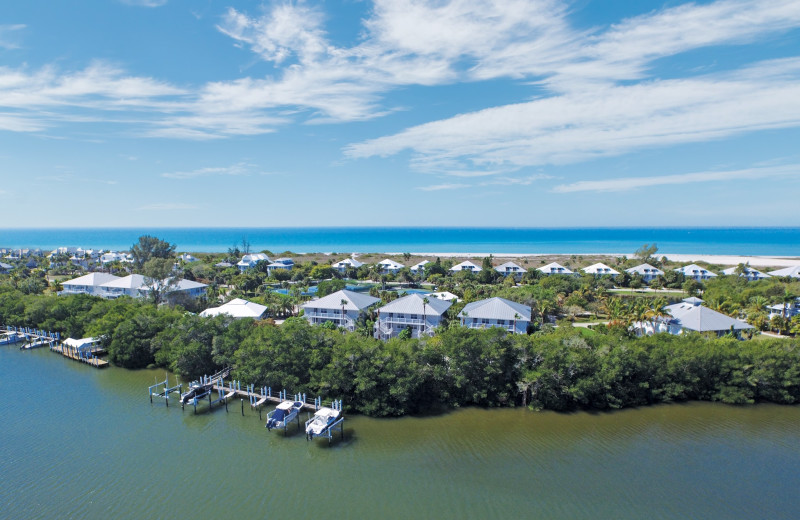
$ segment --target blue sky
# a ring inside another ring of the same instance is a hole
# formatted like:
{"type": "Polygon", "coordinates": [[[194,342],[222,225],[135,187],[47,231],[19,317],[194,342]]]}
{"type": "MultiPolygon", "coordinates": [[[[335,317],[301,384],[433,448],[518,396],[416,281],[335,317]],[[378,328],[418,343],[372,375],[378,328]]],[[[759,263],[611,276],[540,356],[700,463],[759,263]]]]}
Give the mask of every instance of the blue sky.
{"type": "Polygon", "coordinates": [[[284,1],[150,0],[63,1],[0,2],[0,198],[7,227],[257,226],[512,226],[516,227],[603,226],[799,226],[800,217],[800,0],[639,1],[471,0],[284,1]]]}

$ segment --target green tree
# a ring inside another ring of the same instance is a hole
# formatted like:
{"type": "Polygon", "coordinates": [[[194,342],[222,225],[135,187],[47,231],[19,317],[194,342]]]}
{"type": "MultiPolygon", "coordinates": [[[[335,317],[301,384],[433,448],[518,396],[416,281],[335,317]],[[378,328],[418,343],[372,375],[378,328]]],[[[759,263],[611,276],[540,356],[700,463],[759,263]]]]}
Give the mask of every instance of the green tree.
{"type": "Polygon", "coordinates": [[[139,237],[138,242],[131,247],[131,251],[135,269],[141,269],[151,258],[162,258],[160,259],[174,258],[175,254],[176,245],[149,235],[144,235],[139,237]]]}

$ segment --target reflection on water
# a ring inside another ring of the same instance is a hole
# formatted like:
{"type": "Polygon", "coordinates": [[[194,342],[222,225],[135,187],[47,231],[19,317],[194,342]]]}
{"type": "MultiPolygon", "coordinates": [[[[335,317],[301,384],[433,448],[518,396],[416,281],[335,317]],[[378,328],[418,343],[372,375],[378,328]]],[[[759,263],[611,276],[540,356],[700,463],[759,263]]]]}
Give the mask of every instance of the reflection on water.
{"type": "Polygon", "coordinates": [[[533,413],[526,410],[460,410],[437,417],[378,420],[351,416],[345,423],[345,439],[328,446],[326,440],[307,441],[294,425],[285,437],[282,431],[268,432],[247,403],[242,417],[239,402],[207,412],[207,405],[198,407],[198,414],[158,401],[150,405],[146,388],[164,376],[163,371],[98,370],[66,360],[45,350],[26,352],[0,347],[0,395],[4,395],[0,466],[0,518],[186,518],[283,516],[301,518],[794,518],[800,507],[797,491],[800,456],[800,408],[765,405],[745,408],[699,403],[655,407],[600,414],[533,413]]]}

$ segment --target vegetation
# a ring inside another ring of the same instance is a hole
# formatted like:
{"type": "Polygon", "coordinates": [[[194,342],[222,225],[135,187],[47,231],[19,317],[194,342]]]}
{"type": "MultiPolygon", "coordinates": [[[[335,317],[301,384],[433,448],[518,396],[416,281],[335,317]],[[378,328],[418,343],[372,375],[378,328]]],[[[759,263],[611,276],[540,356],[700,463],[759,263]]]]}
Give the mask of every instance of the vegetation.
{"type": "Polygon", "coordinates": [[[91,335],[102,337],[112,363],[129,368],[162,366],[189,378],[212,372],[224,365],[234,366],[234,377],[254,384],[343,398],[350,410],[374,416],[399,415],[441,408],[473,405],[490,407],[519,405],[551,410],[604,409],[697,399],[739,404],[760,402],[795,403],[800,399],[800,341],[792,340],[739,341],[732,338],[711,338],[696,334],[635,338],[622,325],[601,326],[592,333],[567,326],[554,329],[548,326],[532,335],[510,335],[499,329],[469,330],[453,324],[432,338],[379,340],[326,327],[312,327],[300,318],[290,318],[280,327],[264,322],[217,317],[209,320],[168,306],[157,307],[129,299],[107,300],[81,295],[58,297],[26,294],[7,285],[0,285],[0,322],[41,327],[75,337],[91,335]]]}

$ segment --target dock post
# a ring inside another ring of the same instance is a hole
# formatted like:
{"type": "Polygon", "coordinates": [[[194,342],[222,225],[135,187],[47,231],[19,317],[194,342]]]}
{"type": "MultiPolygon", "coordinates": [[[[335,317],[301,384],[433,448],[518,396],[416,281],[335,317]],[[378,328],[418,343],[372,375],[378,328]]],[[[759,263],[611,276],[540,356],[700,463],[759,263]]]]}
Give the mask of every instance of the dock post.
{"type": "Polygon", "coordinates": [[[244,399],[240,398],[241,406],[241,413],[243,417],[244,415],[244,411],[243,400],[244,399]]]}

